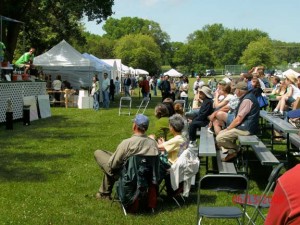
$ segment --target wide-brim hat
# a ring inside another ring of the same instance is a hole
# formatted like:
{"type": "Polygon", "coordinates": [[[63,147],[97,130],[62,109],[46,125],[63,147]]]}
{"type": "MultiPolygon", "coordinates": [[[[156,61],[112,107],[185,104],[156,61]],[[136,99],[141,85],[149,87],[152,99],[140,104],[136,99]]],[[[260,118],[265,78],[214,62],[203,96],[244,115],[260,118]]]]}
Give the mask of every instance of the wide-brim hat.
{"type": "Polygon", "coordinates": [[[207,96],[205,97],[212,98],[213,97],[211,91],[211,89],[210,88],[206,86],[202,86],[199,90],[201,92],[205,94],[207,96]]]}
{"type": "Polygon", "coordinates": [[[296,84],[297,82],[297,78],[295,74],[293,73],[289,73],[291,74],[287,74],[286,77],[288,79],[293,83],[296,84]]]}

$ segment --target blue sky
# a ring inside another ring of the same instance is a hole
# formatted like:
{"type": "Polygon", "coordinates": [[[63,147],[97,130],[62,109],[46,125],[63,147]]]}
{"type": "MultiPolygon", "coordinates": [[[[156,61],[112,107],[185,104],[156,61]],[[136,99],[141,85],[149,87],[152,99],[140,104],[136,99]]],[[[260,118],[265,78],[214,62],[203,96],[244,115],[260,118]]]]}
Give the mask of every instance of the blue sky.
{"type": "MultiPolygon", "coordinates": [[[[116,0],[112,10],[116,13],[111,17],[119,19],[123,17],[137,17],[154,21],[160,24],[162,30],[166,32],[170,35],[172,41],[176,41],[185,42],[188,35],[197,30],[201,30],[207,24],[221,23],[224,27],[232,29],[241,29],[243,28],[252,29],[256,28],[269,34],[270,38],[287,42],[300,42],[300,30],[299,26],[300,16],[300,0],[290,0],[286,1],[282,0],[116,0]]],[[[87,31],[96,34],[103,34],[102,26],[105,22],[98,25],[94,22],[90,22],[84,21],[87,31]]]]}

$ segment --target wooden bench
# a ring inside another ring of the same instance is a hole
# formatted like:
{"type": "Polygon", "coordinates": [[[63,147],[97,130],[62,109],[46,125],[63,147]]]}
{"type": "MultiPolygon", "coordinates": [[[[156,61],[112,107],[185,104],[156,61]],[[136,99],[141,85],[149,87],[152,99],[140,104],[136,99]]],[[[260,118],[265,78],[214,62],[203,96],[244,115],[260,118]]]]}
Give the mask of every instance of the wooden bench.
{"type": "Polygon", "coordinates": [[[206,158],[206,171],[208,171],[208,158],[209,156],[213,157],[216,156],[217,158],[217,164],[219,173],[224,174],[235,174],[237,173],[233,162],[222,162],[222,153],[221,151],[217,151],[215,145],[214,135],[208,132],[206,127],[202,127],[200,133],[200,141],[198,155],[201,156],[205,156],[206,158]]]}

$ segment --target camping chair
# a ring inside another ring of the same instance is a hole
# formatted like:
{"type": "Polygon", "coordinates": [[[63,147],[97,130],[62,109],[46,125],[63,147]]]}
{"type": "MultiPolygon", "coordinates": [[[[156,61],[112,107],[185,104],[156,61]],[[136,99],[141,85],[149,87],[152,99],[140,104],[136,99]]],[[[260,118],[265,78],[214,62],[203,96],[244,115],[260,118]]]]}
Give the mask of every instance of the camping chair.
{"type": "Polygon", "coordinates": [[[117,195],[120,201],[124,214],[127,215],[127,213],[135,213],[139,211],[146,210],[150,210],[153,212],[157,205],[158,185],[157,183],[159,178],[159,156],[150,156],[136,155],[129,157],[122,169],[118,182],[116,186],[117,195]]]}
{"type": "MultiPolygon", "coordinates": [[[[255,224],[255,222],[259,214],[265,221],[265,215],[261,212],[263,211],[260,210],[265,209],[270,207],[270,200],[269,194],[272,190],[279,176],[280,171],[284,165],[283,163],[280,163],[273,169],[268,179],[268,181],[267,185],[265,189],[261,195],[248,195],[247,206],[255,207],[254,211],[251,217],[246,213],[246,215],[249,220],[247,224],[251,224],[249,223],[255,224]]],[[[240,204],[244,201],[245,195],[238,195],[237,197],[233,199],[234,202],[240,204]]]]}
{"type": "Polygon", "coordinates": [[[131,113],[131,107],[132,101],[131,97],[122,97],[120,98],[119,109],[119,117],[122,114],[130,115],[131,113]],[[122,112],[122,108],[128,109],[127,110],[123,110],[122,112]]]}
{"type": "Polygon", "coordinates": [[[186,108],[186,101],[184,100],[175,100],[173,104],[176,105],[174,104],[178,103],[182,104],[183,108],[183,112],[184,111],[186,110],[185,106],[186,108]]]}
{"type": "Polygon", "coordinates": [[[142,108],[143,110],[143,112],[142,113],[143,115],[149,103],[150,99],[149,97],[144,97],[141,102],[139,106],[138,107],[138,111],[137,109],[136,115],[140,113],[139,112],[142,108]]]}
{"type": "MultiPolygon", "coordinates": [[[[201,197],[203,190],[233,192],[242,192],[245,196],[247,200],[248,186],[248,180],[246,176],[242,175],[212,174],[214,175],[206,175],[199,180],[197,207],[197,219],[198,225],[200,225],[203,217],[214,219],[221,219],[219,218],[228,219],[237,219],[239,224],[244,224],[245,215],[246,207],[246,201],[243,202],[242,206],[243,208],[231,205],[221,206],[215,206],[215,205],[208,207],[201,206],[205,201],[201,197]]],[[[228,204],[232,204],[232,196],[225,202],[228,204]]]]}

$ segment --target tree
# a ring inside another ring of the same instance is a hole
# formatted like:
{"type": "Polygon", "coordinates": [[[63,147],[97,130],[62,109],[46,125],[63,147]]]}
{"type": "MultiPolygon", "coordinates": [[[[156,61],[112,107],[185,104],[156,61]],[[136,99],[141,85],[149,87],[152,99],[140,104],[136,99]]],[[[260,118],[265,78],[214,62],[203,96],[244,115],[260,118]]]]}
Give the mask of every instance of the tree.
{"type": "Polygon", "coordinates": [[[90,54],[92,54],[98,57],[98,58],[105,59],[115,58],[114,53],[115,40],[111,40],[107,38],[102,37],[99,35],[92,34],[88,32],[84,32],[83,36],[84,36],[86,40],[86,44],[84,45],[80,45],[75,43],[73,44],[74,48],[78,50],[80,52],[86,52],[90,54]]]}
{"type": "Polygon", "coordinates": [[[120,19],[109,18],[103,26],[103,29],[106,33],[102,36],[112,40],[116,40],[126,35],[133,34],[139,34],[148,35],[152,37],[159,46],[162,53],[162,56],[164,59],[164,55],[167,54],[170,38],[166,32],[162,31],[159,24],[153,21],[148,20],[135,17],[123,17],[120,19]]]}
{"type": "Polygon", "coordinates": [[[251,42],[243,53],[241,58],[240,59],[240,63],[244,64],[249,68],[251,68],[258,65],[261,65],[269,68],[275,65],[276,59],[274,55],[274,51],[272,43],[270,39],[266,37],[262,37],[264,38],[261,38],[256,41],[251,42]]]}
{"type": "Polygon", "coordinates": [[[159,46],[155,42],[153,38],[147,35],[137,34],[131,34],[123,37],[119,39],[116,43],[115,52],[114,50],[116,58],[121,58],[123,63],[134,68],[139,68],[147,70],[151,74],[156,74],[160,70],[161,62],[161,58],[159,46]]]}
{"type": "Polygon", "coordinates": [[[62,40],[62,39],[69,40],[74,36],[79,43],[84,44],[85,40],[82,36],[82,29],[81,20],[83,16],[87,16],[89,21],[94,20],[99,23],[108,18],[108,16],[112,15],[112,7],[114,0],[49,0],[22,0],[2,0],[0,4],[0,14],[23,22],[25,23],[25,33],[22,33],[22,28],[19,24],[7,22],[3,23],[3,27],[2,31],[3,35],[3,40],[6,44],[7,48],[7,59],[11,61],[16,47],[19,34],[25,35],[26,39],[26,47],[34,46],[40,53],[62,40]]]}

